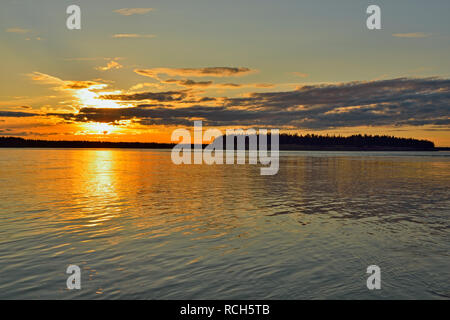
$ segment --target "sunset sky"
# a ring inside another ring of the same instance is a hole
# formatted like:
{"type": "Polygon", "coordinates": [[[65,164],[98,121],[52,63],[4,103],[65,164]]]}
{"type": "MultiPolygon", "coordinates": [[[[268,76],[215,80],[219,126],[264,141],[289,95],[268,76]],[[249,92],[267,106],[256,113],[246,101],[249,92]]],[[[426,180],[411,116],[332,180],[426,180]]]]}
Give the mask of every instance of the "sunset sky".
{"type": "Polygon", "coordinates": [[[428,139],[440,146],[450,146],[450,0],[353,1],[315,0],[213,0],[109,1],[2,0],[0,18],[1,66],[0,89],[0,135],[43,139],[169,142],[173,130],[180,127],[192,127],[194,120],[204,120],[204,126],[243,128],[278,128],[286,132],[350,135],[356,133],[381,134],[428,139]],[[367,30],[366,25],[366,9],[369,4],[378,4],[382,11],[382,30],[367,30]],[[81,30],[67,30],[66,25],[66,7],[72,4],[81,6],[81,30]]]}

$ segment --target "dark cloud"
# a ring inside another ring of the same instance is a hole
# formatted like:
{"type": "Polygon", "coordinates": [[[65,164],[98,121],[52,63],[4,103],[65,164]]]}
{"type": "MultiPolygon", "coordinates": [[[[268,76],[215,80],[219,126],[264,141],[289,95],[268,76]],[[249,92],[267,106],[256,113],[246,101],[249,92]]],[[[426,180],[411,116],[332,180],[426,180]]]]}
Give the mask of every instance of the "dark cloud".
{"type": "Polygon", "coordinates": [[[164,92],[147,92],[131,94],[104,95],[100,97],[101,99],[110,100],[133,101],[152,100],[160,102],[166,102],[181,101],[187,97],[187,91],[168,91],[164,92]]]}
{"type": "Polygon", "coordinates": [[[220,84],[220,86],[225,87],[231,87],[235,88],[242,87],[242,85],[233,83],[223,83],[225,84],[220,84]]]}
{"type": "Polygon", "coordinates": [[[131,95],[119,95],[104,97],[122,100],[155,100],[160,104],[143,104],[133,108],[111,109],[81,109],[79,114],[55,114],[68,120],[111,122],[127,119],[133,119],[143,124],[192,124],[192,119],[203,119],[206,125],[215,126],[232,126],[236,125],[255,126],[271,126],[322,130],[330,128],[364,126],[420,126],[425,125],[448,126],[450,121],[450,80],[435,78],[401,78],[388,80],[364,82],[354,82],[329,85],[308,85],[293,91],[282,92],[254,93],[245,98],[225,98],[222,106],[216,107],[197,105],[179,108],[179,102],[186,102],[187,94],[178,92],[143,93],[131,95]],[[177,106],[163,104],[166,102],[175,102],[177,106]]]}
{"type": "Polygon", "coordinates": [[[93,81],[65,81],[65,83],[63,87],[65,89],[73,89],[73,90],[90,88],[91,87],[96,85],[100,85],[100,83],[93,81]]]}
{"type": "Polygon", "coordinates": [[[188,79],[185,80],[169,79],[162,82],[167,83],[172,83],[183,86],[192,87],[207,87],[213,84],[213,82],[211,81],[196,81],[188,79]]]}
{"type": "Polygon", "coordinates": [[[15,111],[0,111],[0,117],[30,117],[37,116],[40,114],[34,113],[23,112],[15,111]]]}
{"type": "Polygon", "coordinates": [[[37,136],[48,136],[57,135],[61,133],[53,132],[47,133],[43,133],[28,131],[15,131],[11,129],[0,129],[0,136],[19,136],[23,137],[32,135],[37,136]]]}
{"type": "Polygon", "coordinates": [[[191,87],[211,87],[211,86],[215,88],[239,88],[243,86],[241,84],[231,83],[215,83],[212,81],[197,81],[189,79],[184,79],[180,80],[176,79],[170,79],[166,80],[162,80],[163,83],[174,84],[176,84],[180,86],[191,87]]]}
{"type": "Polygon", "coordinates": [[[255,71],[248,68],[242,67],[207,67],[203,68],[161,68],[143,69],[139,69],[133,70],[138,74],[154,78],[158,78],[158,75],[163,74],[171,76],[194,77],[220,77],[239,76],[248,74],[255,71]]]}

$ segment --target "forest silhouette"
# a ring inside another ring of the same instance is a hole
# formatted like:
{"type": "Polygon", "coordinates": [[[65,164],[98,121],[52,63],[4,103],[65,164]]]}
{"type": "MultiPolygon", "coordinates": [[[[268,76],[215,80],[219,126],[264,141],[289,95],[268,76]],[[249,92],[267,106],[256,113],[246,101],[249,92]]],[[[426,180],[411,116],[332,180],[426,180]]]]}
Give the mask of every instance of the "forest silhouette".
{"type": "MultiPolygon", "coordinates": [[[[421,140],[410,138],[402,138],[384,135],[366,135],[336,136],[309,134],[304,135],[283,133],[279,135],[280,150],[347,150],[351,151],[364,150],[386,151],[393,150],[405,151],[418,150],[436,150],[434,143],[427,140],[421,140]]],[[[171,143],[120,142],[98,141],[35,140],[16,137],[0,137],[0,147],[21,148],[131,148],[154,149],[169,149],[176,145],[171,143]]],[[[216,138],[214,144],[219,145],[224,136],[216,138]]],[[[235,139],[237,135],[228,135],[226,139],[235,139]]],[[[270,134],[267,136],[269,147],[271,139],[270,134]]],[[[248,147],[249,136],[246,136],[246,147],[248,147]]],[[[222,141],[224,147],[227,145],[222,141]]]]}

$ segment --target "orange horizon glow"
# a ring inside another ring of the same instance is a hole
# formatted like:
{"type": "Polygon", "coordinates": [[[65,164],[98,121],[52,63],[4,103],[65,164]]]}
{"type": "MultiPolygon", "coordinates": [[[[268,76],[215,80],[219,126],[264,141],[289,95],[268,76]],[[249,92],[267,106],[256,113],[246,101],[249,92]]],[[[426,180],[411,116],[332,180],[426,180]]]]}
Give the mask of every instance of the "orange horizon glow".
{"type": "MultiPolygon", "coordinates": [[[[22,138],[29,139],[56,141],[99,141],[122,142],[159,143],[178,143],[175,141],[171,141],[172,132],[177,129],[184,128],[192,132],[193,127],[169,126],[158,126],[152,129],[144,128],[127,128],[126,126],[107,123],[93,122],[82,123],[75,125],[78,131],[57,135],[53,135],[43,138],[43,136],[32,135],[22,138]]],[[[362,127],[360,128],[349,128],[338,130],[310,131],[304,130],[280,130],[280,133],[301,134],[299,135],[310,134],[324,135],[348,136],[360,134],[393,136],[401,138],[409,138],[421,140],[428,140],[434,143],[436,147],[450,147],[450,137],[444,132],[437,132],[424,130],[410,131],[397,131],[390,128],[382,128],[362,127]]],[[[225,133],[227,127],[217,128],[225,133]]],[[[203,132],[211,127],[204,126],[203,132]]],[[[230,129],[236,127],[229,127],[230,129]]]]}

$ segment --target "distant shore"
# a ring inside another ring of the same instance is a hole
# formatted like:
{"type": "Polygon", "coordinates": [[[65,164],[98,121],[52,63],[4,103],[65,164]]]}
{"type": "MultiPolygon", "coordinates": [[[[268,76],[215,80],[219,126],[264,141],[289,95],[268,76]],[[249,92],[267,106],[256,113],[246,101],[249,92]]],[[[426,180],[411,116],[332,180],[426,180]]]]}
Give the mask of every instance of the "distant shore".
{"type": "MultiPolygon", "coordinates": [[[[290,150],[294,151],[298,150],[311,151],[450,151],[450,147],[435,147],[433,143],[425,140],[418,140],[389,137],[369,136],[336,137],[310,136],[298,136],[280,135],[280,140],[279,149],[286,151],[290,150]],[[361,138],[360,141],[353,137],[361,138]]],[[[171,149],[177,144],[169,143],[118,142],[98,141],[66,141],[36,140],[26,139],[15,137],[0,137],[0,148],[81,148],[104,149],[116,148],[131,149],[171,149]]]]}

